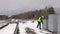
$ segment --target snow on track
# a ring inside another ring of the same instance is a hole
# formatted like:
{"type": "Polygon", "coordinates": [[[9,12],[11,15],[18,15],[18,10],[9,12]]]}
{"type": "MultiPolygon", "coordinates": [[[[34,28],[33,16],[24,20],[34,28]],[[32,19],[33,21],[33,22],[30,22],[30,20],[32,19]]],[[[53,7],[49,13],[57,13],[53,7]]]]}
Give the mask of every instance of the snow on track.
{"type": "MultiPolygon", "coordinates": [[[[25,23],[19,23],[18,28],[19,26],[19,34],[27,34],[25,29],[28,27],[29,28],[35,30],[32,32],[35,32],[37,34],[44,34],[49,33],[49,34],[51,33],[45,30],[41,30],[45,33],[41,33],[39,28],[35,27],[37,26],[37,21],[35,20],[33,24],[31,20],[27,21],[23,22],[25,23]]],[[[15,24],[10,24],[2,29],[0,30],[0,34],[14,34],[15,29],[17,24],[13,23],[15,24]]]]}
{"type": "Polygon", "coordinates": [[[16,26],[16,24],[10,24],[4,28],[0,30],[0,34],[13,34],[16,26]]]}

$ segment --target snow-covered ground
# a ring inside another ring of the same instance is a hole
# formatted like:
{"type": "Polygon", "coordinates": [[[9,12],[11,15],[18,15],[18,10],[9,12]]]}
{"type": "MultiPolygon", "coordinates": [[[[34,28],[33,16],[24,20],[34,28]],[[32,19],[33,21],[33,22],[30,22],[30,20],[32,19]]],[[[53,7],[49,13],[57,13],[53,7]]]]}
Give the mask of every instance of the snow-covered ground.
{"type": "Polygon", "coordinates": [[[46,34],[46,33],[53,34],[47,31],[42,29],[42,32],[40,30],[39,28],[36,27],[37,26],[37,21],[34,21],[34,23],[31,23],[32,21],[29,20],[29,21],[27,21],[26,23],[23,24],[23,23],[19,23],[20,34],[27,34],[25,28],[29,27],[28,28],[30,28],[33,29],[35,33],[36,32],[37,34],[46,34]],[[43,33],[42,33],[43,32],[43,33]]]}
{"type": "MultiPolygon", "coordinates": [[[[50,32],[47,31],[46,30],[42,29],[42,32],[40,31],[40,29],[36,27],[37,26],[37,21],[36,20],[34,20],[34,23],[31,20],[25,21],[25,23],[22,22],[19,22],[18,28],[19,27],[19,34],[28,34],[26,33],[26,29],[27,27],[34,30],[35,33],[37,34],[45,34],[48,33],[51,34],[50,32]],[[43,32],[43,33],[42,32],[43,32]]],[[[0,34],[14,34],[14,32],[17,24],[9,24],[8,26],[5,27],[6,27],[0,30],[0,34]]]]}
{"type": "Polygon", "coordinates": [[[9,24],[9,25],[0,30],[0,34],[13,34],[16,26],[16,24],[9,24]]]}

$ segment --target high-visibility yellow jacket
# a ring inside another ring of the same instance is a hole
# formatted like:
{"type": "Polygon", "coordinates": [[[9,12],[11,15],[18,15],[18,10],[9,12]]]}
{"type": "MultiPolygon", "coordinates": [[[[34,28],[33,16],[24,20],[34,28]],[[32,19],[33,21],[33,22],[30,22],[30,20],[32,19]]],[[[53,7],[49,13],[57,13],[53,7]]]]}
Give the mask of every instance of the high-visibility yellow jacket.
{"type": "Polygon", "coordinates": [[[42,22],[42,17],[38,17],[37,21],[40,22],[42,22]]]}

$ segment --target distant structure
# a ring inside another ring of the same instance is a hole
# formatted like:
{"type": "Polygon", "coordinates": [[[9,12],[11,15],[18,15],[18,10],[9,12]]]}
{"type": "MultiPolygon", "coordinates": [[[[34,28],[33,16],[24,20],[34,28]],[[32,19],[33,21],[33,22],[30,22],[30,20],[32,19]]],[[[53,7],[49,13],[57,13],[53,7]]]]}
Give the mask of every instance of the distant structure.
{"type": "Polygon", "coordinates": [[[8,16],[4,15],[0,15],[0,20],[4,20],[8,19],[8,16]]]}

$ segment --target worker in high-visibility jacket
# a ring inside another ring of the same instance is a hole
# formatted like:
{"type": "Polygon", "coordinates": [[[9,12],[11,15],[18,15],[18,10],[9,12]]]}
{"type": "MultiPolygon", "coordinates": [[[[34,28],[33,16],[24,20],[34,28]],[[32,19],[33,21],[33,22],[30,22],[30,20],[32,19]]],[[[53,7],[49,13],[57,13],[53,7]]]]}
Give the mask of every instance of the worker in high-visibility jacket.
{"type": "Polygon", "coordinates": [[[38,26],[40,30],[41,28],[41,23],[43,23],[42,18],[40,15],[37,19],[38,24],[37,27],[38,29],[38,26]]]}

